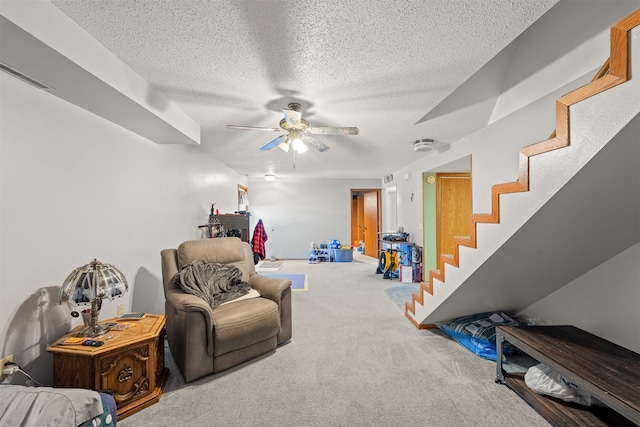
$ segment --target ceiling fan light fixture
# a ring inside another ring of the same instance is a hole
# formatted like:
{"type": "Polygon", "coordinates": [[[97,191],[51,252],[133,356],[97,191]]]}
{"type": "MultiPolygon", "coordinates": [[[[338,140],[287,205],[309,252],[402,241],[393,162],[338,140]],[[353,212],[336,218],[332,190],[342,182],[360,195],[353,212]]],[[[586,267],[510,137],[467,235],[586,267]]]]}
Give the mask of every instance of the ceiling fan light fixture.
{"type": "Polygon", "coordinates": [[[295,151],[299,153],[304,153],[309,148],[304,143],[299,137],[295,137],[292,142],[292,146],[295,151]]]}
{"type": "Polygon", "coordinates": [[[276,178],[274,174],[265,174],[264,178],[266,182],[267,181],[275,181],[276,178]]]}
{"type": "Polygon", "coordinates": [[[326,151],[330,148],[312,135],[358,135],[360,130],[356,127],[311,127],[308,121],[301,117],[300,109],[301,105],[297,103],[289,103],[288,108],[283,109],[284,118],[280,120],[278,128],[274,128],[250,126],[227,125],[227,128],[233,129],[250,130],[259,130],[273,132],[285,131],[287,133],[276,138],[259,149],[263,151],[271,150],[278,145],[283,151],[288,152],[291,145],[296,153],[302,153],[307,151],[310,146],[320,152],[326,151]]]}
{"type": "Polygon", "coordinates": [[[432,151],[434,148],[434,140],[432,139],[419,139],[421,140],[416,140],[413,145],[414,151],[419,152],[425,152],[432,151]]]}

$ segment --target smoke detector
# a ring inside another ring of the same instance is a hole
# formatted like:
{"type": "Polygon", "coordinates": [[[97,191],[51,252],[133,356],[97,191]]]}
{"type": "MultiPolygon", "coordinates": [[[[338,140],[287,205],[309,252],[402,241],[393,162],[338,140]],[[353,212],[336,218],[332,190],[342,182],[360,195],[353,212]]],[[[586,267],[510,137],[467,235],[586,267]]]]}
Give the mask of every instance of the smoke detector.
{"type": "Polygon", "coordinates": [[[425,152],[432,151],[434,148],[434,140],[432,139],[420,139],[415,141],[413,145],[414,149],[414,151],[419,152],[425,152]]]}

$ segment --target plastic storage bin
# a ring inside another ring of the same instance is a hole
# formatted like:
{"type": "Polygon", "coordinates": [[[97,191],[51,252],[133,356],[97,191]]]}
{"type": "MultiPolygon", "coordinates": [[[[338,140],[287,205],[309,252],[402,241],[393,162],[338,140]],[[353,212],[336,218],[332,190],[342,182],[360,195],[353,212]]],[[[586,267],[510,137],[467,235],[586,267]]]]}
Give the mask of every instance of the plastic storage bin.
{"type": "Polygon", "coordinates": [[[334,262],[352,262],[353,258],[353,250],[351,249],[330,249],[331,253],[331,258],[332,258],[334,262]]]}

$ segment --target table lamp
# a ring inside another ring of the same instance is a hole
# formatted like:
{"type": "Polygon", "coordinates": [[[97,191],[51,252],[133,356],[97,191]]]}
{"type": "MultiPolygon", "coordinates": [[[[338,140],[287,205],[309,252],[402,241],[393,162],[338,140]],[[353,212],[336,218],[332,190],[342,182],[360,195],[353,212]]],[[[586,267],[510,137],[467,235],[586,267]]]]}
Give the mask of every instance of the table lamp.
{"type": "Polygon", "coordinates": [[[113,301],[115,297],[121,297],[128,289],[128,284],[123,274],[113,265],[102,263],[94,259],[92,262],[76,269],[66,278],[60,290],[59,299],[60,303],[67,301],[76,306],[89,306],[90,320],[89,325],[79,332],[77,336],[96,337],[110,330],[108,325],[98,325],[98,318],[102,300],[106,298],[113,301]]]}

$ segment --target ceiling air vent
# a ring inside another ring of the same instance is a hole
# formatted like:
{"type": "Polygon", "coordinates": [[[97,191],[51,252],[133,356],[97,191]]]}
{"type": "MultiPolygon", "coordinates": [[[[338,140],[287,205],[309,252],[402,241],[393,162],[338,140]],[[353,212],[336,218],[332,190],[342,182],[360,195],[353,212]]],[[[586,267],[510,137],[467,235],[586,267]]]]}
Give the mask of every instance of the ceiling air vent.
{"type": "Polygon", "coordinates": [[[432,139],[419,139],[421,140],[416,140],[413,145],[414,149],[414,151],[419,152],[425,152],[432,151],[434,148],[434,140],[432,139]]]}
{"type": "Polygon", "coordinates": [[[47,90],[53,90],[53,88],[48,86],[45,84],[37,80],[26,75],[4,63],[0,61],[0,70],[4,71],[9,74],[27,83],[40,89],[47,90]]]}

